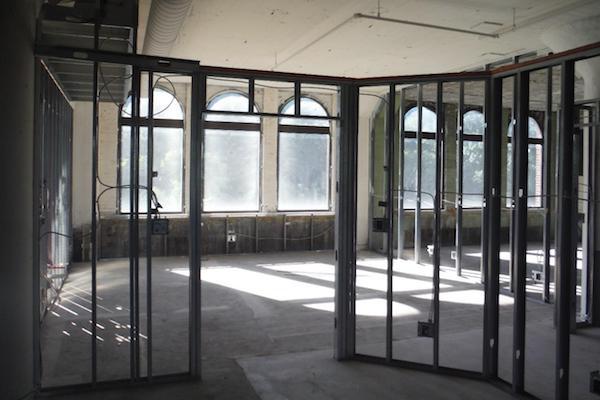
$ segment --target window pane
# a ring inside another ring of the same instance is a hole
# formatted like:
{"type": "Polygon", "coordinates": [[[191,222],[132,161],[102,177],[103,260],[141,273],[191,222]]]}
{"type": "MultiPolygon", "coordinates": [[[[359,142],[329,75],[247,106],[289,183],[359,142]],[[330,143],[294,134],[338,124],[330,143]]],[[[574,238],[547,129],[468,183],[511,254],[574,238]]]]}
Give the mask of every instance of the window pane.
{"type": "Polygon", "coordinates": [[[435,153],[436,140],[424,139],[422,142],[422,188],[421,205],[422,209],[432,209],[434,205],[435,188],[436,188],[435,182],[436,172],[436,151],[435,153]]]}
{"type": "Polygon", "coordinates": [[[463,148],[463,207],[481,207],[483,199],[483,184],[484,162],[484,147],[483,142],[471,141],[463,141],[463,148]]]}
{"type": "Polygon", "coordinates": [[[512,191],[513,171],[512,164],[513,160],[512,149],[512,143],[507,143],[507,153],[506,160],[507,168],[506,183],[507,181],[506,188],[506,207],[512,207],[512,191]]]}
{"type": "MultiPolygon", "coordinates": [[[[316,116],[320,116],[324,117],[328,116],[327,112],[323,106],[313,99],[305,97],[301,97],[300,106],[301,107],[300,111],[302,115],[316,116]]],[[[321,119],[295,118],[281,118],[279,123],[282,125],[292,125],[315,126],[329,127],[329,121],[321,119]]],[[[283,114],[293,115],[295,111],[295,101],[292,99],[285,104],[281,112],[283,114]]]]}
{"type": "Polygon", "coordinates": [[[542,203],[542,197],[541,199],[542,191],[542,156],[543,148],[541,144],[528,144],[528,206],[533,207],[541,207],[542,203]]]}
{"type": "MultiPolygon", "coordinates": [[[[157,173],[157,177],[153,181],[153,190],[161,207],[160,212],[183,212],[183,130],[176,128],[154,128],[154,141],[153,168],[157,173]]],[[[120,212],[129,214],[130,206],[129,201],[130,165],[131,128],[123,125],[121,136],[121,147],[120,172],[121,185],[120,194],[120,212]]],[[[139,212],[145,213],[147,208],[146,198],[147,166],[147,128],[143,127],[140,130],[140,179],[139,212]]]]}
{"type": "Polygon", "coordinates": [[[259,167],[260,135],[258,131],[209,130],[205,130],[204,151],[204,197],[203,206],[205,211],[258,211],[259,191],[259,167]]]}
{"type": "Polygon", "coordinates": [[[183,129],[175,128],[159,128],[155,127],[153,131],[154,133],[154,140],[153,169],[157,172],[157,176],[153,180],[153,191],[162,207],[160,212],[183,212],[183,129]]]}
{"type": "MultiPolygon", "coordinates": [[[[432,133],[436,133],[437,121],[436,113],[426,107],[422,107],[422,114],[421,118],[422,124],[422,132],[432,133]]],[[[417,124],[418,112],[417,107],[413,107],[406,112],[405,116],[404,127],[405,131],[412,132],[417,132],[418,128],[417,124]]]]}
{"type": "Polygon", "coordinates": [[[279,139],[278,206],[280,210],[329,210],[329,135],[319,134],[281,133],[279,139]]]}
{"type": "Polygon", "coordinates": [[[478,111],[472,110],[467,112],[463,116],[463,126],[464,124],[463,133],[466,134],[475,134],[484,135],[484,114],[478,111]]]}
{"type": "MultiPolygon", "coordinates": [[[[543,146],[540,144],[528,144],[528,207],[541,207],[542,203],[542,168],[543,146]]],[[[512,147],[509,142],[507,145],[507,191],[506,191],[508,198],[505,205],[510,208],[511,204],[510,197],[512,193],[512,147]]]]}
{"type": "MultiPolygon", "coordinates": [[[[427,139],[422,139],[422,151],[421,204],[421,209],[429,209],[433,208],[433,197],[435,194],[435,174],[436,167],[435,140],[427,139]]],[[[404,188],[406,191],[404,195],[404,209],[414,209],[416,206],[416,200],[417,180],[416,174],[417,168],[417,139],[406,138],[404,146],[404,188]]]]}
{"type": "MultiPolygon", "coordinates": [[[[240,93],[234,92],[225,92],[214,97],[208,104],[207,109],[213,111],[231,111],[243,113],[247,113],[248,111],[249,102],[248,97],[240,93]]],[[[260,117],[249,115],[214,114],[206,114],[205,118],[207,121],[228,122],[255,123],[260,123],[260,117]]],[[[256,106],[253,112],[257,112],[256,106]]]]}
{"type": "MultiPolygon", "coordinates": [[[[121,135],[121,145],[120,169],[120,213],[130,213],[130,199],[129,195],[130,187],[130,165],[131,137],[131,128],[123,125],[121,135]]],[[[139,197],[139,204],[138,209],[141,214],[146,212],[146,201],[147,164],[147,128],[140,127],[140,145],[139,163],[140,173],[139,182],[140,186],[139,197]]]]}
{"type": "Polygon", "coordinates": [[[406,138],[404,145],[404,169],[403,173],[404,185],[404,209],[415,209],[416,205],[416,194],[415,192],[417,188],[416,172],[417,160],[417,139],[406,138]]]}
{"type": "MultiPolygon", "coordinates": [[[[153,109],[153,119],[172,119],[183,120],[183,110],[180,103],[173,94],[169,93],[169,92],[159,88],[154,88],[153,109]]],[[[131,97],[129,97],[122,108],[121,116],[128,118],[132,116],[131,103],[131,97]]],[[[145,118],[148,117],[148,98],[140,98],[140,116],[145,118]]]]}

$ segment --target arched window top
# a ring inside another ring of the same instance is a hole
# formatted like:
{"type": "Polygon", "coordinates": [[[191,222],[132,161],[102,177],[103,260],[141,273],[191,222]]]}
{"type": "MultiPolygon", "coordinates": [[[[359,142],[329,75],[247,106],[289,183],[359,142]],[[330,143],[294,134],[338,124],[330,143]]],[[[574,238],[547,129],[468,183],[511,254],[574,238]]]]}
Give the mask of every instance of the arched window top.
{"type": "MultiPolygon", "coordinates": [[[[153,105],[153,119],[162,119],[183,120],[184,115],[182,106],[173,94],[161,88],[154,88],[153,105]]],[[[122,117],[129,118],[132,116],[132,99],[130,95],[122,108],[122,117]]],[[[148,98],[140,98],[140,115],[143,119],[148,117],[148,98]]]]}
{"type": "Polygon", "coordinates": [[[541,139],[543,136],[541,128],[537,122],[533,117],[529,117],[528,120],[528,137],[531,138],[541,139]]]}
{"type": "MultiPolygon", "coordinates": [[[[327,111],[320,103],[313,99],[308,97],[301,97],[300,101],[301,115],[327,117],[328,115],[327,111]]],[[[310,126],[329,127],[329,121],[324,119],[296,118],[281,117],[279,121],[280,125],[295,125],[310,126]]],[[[294,115],[295,107],[295,100],[292,98],[284,104],[281,110],[281,114],[290,115],[294,115]]]]}
{"type": "MultiPolygon", "coordinates": [[[[248,112],[249,101],[246,95],[238,92],[228,91],[227,92],[223,92],[215,96],[208,102],[207,109],[213,111],[227,111],[245,113],[243,112],[248,112]]],[[[260,116],[250,115],[215,114],[211,113],[206,115],[206,121],[225,122],[232,122],[251,123],[260,124],[260,116]]],[[[253,107],[254,112],[258,112],[257,108],[253,107]]]]}
{"type": "MultiPolygon", "coordinates": [[[[541,128],[537,122],[532,116],[528,117],[528,136],[529,138],[538,139],[542,139],[543,137],[542,131],[541,128]]],[[[508,132],[508,136],[512,138],[514,126],[511,122],[511,124],[509,124],[508,132]]]]}
{"type": "MultiPolygon", "coordinates": [[[[436,113],[426,107],[422,107],[422,115],[421,119],[422,123],[422,132],[436,133],[437,127],[437,120],[436,113]]],[[[418,111],[417,107],[412,107],[405,113],[404,120],[404,130],[411,132],[417,132],[418,124],[418,111]]]]}
{"type": "Polygon", "coordinates": [[[479,135],[483,135],[485,130],[485,125],[484,116],[482,112],[475,110],[470,110],[463,115],[463,134],[479,135]]]}

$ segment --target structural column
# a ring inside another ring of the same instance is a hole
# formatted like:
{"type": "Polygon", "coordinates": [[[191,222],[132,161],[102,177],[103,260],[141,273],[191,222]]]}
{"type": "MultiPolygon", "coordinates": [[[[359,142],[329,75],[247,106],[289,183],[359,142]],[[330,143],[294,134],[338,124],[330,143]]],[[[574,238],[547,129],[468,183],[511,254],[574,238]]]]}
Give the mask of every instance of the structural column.
{"type": "Polygon", "coordinates": [[[355,321],[354,323],[356,260],[356,219],[357,185],[358,133],[358,86],[348,84],[341,87],[340,130],[338,144],[338,164],[336,224],[335,246],[336,264],[335,308],[336,312],[335,327],[335,359],[342,360],[351,357],[355,351],[355,321]]]}

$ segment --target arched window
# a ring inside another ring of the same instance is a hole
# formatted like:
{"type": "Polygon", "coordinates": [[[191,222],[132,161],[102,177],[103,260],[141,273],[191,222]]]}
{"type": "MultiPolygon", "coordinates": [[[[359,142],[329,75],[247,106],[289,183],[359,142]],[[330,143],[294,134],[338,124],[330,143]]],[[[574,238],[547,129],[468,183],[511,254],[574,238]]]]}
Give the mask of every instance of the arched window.
{"type": "MultiPolygon", "coordinates": [[[[436,133],[437,125],[437,118],[435,112],[426,107],[422,107],[422,114],[421,118],[422,124],[421,129],[423,133],[436,133]]],[[[404,128],[406,132],[415,132],[416,134],[418,128],[417,124],[418,120],[418,111],[417,107],[411,107],[405,114],[404,128]]]]}
{"type": "MultiPolygon", "coordinates": [[[[436,169],[436,143],[435,136],[437,129],[437,117],[435,112],[424,106],[423,105],[421,115],[422,148],[421,153],[422,168],[421,173],[421,209],[432,209],[434,204],[436,169]]],[[[418,119],[418,109],[415,105],[406,111],[404,117],[404,166],[403,170],[404,176],[404,209],[414,209],[416,206],[417,192],[417,141],[418,119]]]]}
{"type": "Polygon", "coordinates": [[[218,111],[231,112],[248,112],[248,97],[240,92],[227,91],[217,95],[209,101],[207,108],[211,113],[206,114],[204,125],[204,136],[203,159],[204,167],[203,210],[209,212],[240,212],[245,211],[252,212],[259,211],[260,175],[260,117],[252,115],[219,114],[218,111]]]}
{"type": "Polygon", "coordinates": [[[481,111],[473,109],[468,111],[463,114],[463,120],[462,124],[463,128],[463,181],[463,191],[462,204],[463,208],[467,208],[474,207],[478,208],[482,206],[483,194],[484,154],[483,136],[485,132],[485,126],[484,115],[481,111]]]}
{"type": "MultiPolygon", "coordinates": [[[[280,117],[279,122],[278,147],[278,209],[288,211],[303,211],[329,210],[330,206],[329,196],[330,176],[330,125],[327,119],[280,117]]],[[[301,114],[326,118],[328,114],[325,108],[317,101],[308,97],[301,97],[300,102],[301,114]]],[[[295,101],[292,99],[283,105],[281,113],[287,115],[294,115],[295,101]]]]}
{"type": "MultiPolygon", "coordinates": [[[[542,183],[543,142],[543,136],[542,129],[536,119],[531,116],[528,119],[528,206],[531,207],[541,207],[542,203],[543,188],[542,183]]],[[[511,122],[508,129],[507,158],[507,184],[506,188],[507,194],[507,206],[512,206],[512,195],[513,173],[512,166],[513,162],[512,147],[513,125],[511,122]]]]}
{"type": "MultiPolygon", "coordinates": [[[[183,213],[184,151],[184,112],[182,106],[173,94],[159,87],[155,87],[153,91],[153,110],[152,149],[153,159],[152,190],[160,207],[160,213],[183,213]]],[[[120,120],[119,161],[119,211],[123,213],[130,213],[129,189],[130,179],[130,158],[132,121],[131,116],[132,100],[130,96],[121,109],[120,120]]],[[[146,187],[148,180],[147,162],[148,150],[148,98],[140,98],[140,106],[139,151],[140,185],[146,187]]],[[[147,205],[146,190],[140,190],[139,211],[145,214],[147,205]]]]}

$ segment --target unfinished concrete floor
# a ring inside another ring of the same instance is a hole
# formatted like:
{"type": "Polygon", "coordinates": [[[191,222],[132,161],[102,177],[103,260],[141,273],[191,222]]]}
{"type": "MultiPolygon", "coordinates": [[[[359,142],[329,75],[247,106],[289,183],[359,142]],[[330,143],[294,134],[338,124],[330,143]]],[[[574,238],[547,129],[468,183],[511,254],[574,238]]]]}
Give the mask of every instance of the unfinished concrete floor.
{"type": "MultiPolygon", "coordinates": [[[[290,252],[286,253],[211,256],[203,260],[202,308],[203,382],[161,386],[155,389],[139,388],[129,392],[115,391],[91,394],[84,398],[166,398],[204,398],[227,399],[330,399],[342,395],[349,398],[439,398],[508,398],[506,394],[486,384],[354,362],[338,363],[332,360],[333,334],[333,295],[334,273],[332,252],[290,252]]],[[[81,264],[74,267],[65,285],[60,304],[49,311],[42,327],[43,378],[45,387],[89,381],[91,338],[89,334],[89,265],[81,264]]],[[[457,278],[450,260],[443,260],[441,287],[440,360],[442,365],[479,371],[481,364],[483,292],[476,271],[477,259],[465,256],[465,274],[457,278]]],[[[187,258],[153,258],[153,358],[155,374],[186,371],[188,359],[188,283],[187,258]]],[[[128,377],[129,270],[127,260],[102,260],[98,266],[98,332],[98,376],[104,380],[128,377]]],[[[432,363],[432,340],[416,337],[416,322],[428,318],[431,301],[431,268],[399,260],[394,267],[394,358],[432,363]]],[[[357,352],[383,356],[385,327],[385,258],[375,253],[359,253],[357,280],[357,352]]],[[[553,378],[554,331],[552,327],[552,306],[532,299],[528,304],[526,389],[543,398],[552,398],[553,378]]],[[[593,399],[587,391],[589,371],[600,368],[600,333],[595,329],[585,329],[572,336],[572,398],[593,399]]],[[[512,298],[504,294],[501,300],[500,372],[503,379],[511,378],[512,298]]],[[[146,306],[141,304],[141,322],[146,321],[146,306]]],[[[147,345],[143,323],[141,348],[147,345]]],[[[140,285],[145,296],[146,280],[141,278],[140,285]]],[[[142,260],[141,275],[146,274],[142,260]]]]}

